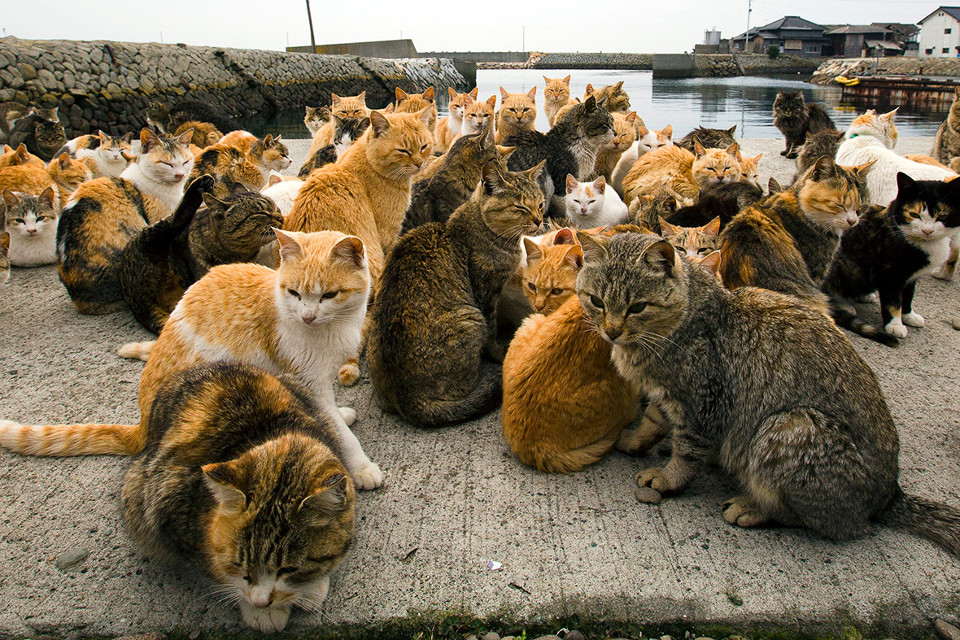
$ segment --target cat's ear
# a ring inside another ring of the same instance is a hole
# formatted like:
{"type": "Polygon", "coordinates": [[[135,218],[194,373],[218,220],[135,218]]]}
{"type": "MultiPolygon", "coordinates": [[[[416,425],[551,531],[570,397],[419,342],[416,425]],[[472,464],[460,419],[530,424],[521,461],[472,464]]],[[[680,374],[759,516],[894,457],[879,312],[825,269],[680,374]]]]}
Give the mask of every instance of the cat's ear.
{"type": "Polygon", "coordinates": [[[638,260],[645,260],[648,265],[654,269],[661,272],[668,277],[679,277],[682,273],[682,261],[672,245],[664,240],[661,240],[649,246],[638,258],[638,260]]]}
{"type": "Polygon", "coordinates": [[[811,178],[813,181],[818,182],[834,176],[836,172],[836,168],[834,160],[831,156],[821,156],[816,162],[811,173],[811,178]]]}
{"type": "Polygon", "coordinates": [[[128,143],[132,142],[133,132],[128,132],[122,136],[121,140],[124,142],[128,143]]]}
{"type": "Polygon", "coordinates": [[[273,186],[283,181],[282,175],[278,173],[272,171],[270,175],[269,175],[267,187],[273,186]]]}
{"type": "Polygon", "coordinates": [[[38,202],[43,205],[52,208],[56,205],[54,205],[56,197],[52,186],[48,186],[38,197],[38,202]]]}
{"type": "Polygon", "coordinates": [[[102,130],[98,130],[98,136],[102,144],[103,143],[109,142],[110,136],[107,134],[102,130]]]}
{"type": "Polygon", "coordinates": [[[708,224],[700,228],[701,233],[709,235],[717,236],[719,234],[721,223],[721,218],[718,216],[711,220],[708,224]]]}
{"type": "Polygon", "coordinates": [[[9,153],[15,150],[7,144],[4,144],[4,153],[9,153]]]}
{"type": "Polygon", "coordinates": [[[739,159],[739,144],[735,142],[726,148],[726,152],[727,154],[739,159]]]}
{"type": "Polygon", "coordinates": [[[492,109],[495,107],[496,101],[496,96],[494,95],[492,96],[486,100],[486,104],[492,109]]]}
{"type": "Polygon", "coordinates": [[[299,242],[294,237],[288,233],[276,228],[272,228],[277,238],[281,260],[288,260],[297,259],[303,256],[303,249],[299,242]]]}
{"type": "MultiPolygon", "coordinates": [[[[908,175],[902,172],[898,172],[896,178],[898,189],[898,193],[910,191],[915,186],[916,182],[908,175]]],[[[3,192],[5,197],[7,192],[3,192]]]]}
{"type": "Polygon", "coordinates": [[[632,124],[636,124],[639,117],[635,111],[632,111],[627,114],[625,118],[628,123],[632,124]]]}
{"type": "Polygon", "coordinates": [[[408,94],[398,87],[395,87],[395,99],[398,104],[404,100],[408,98],[408,94]]]}
{"type": "Polygon", "coordinates": [[[332,106],[336,106],[340,103],[341,99],[341,98],[338,94],[332,93],[331,96],[331,104],[332,106]]]}
{"type": "Polygon", "coordinates": [[[706,269],[715,276],[719,278],[720,276],[719,270],[721,261],[721,251],[715,250],[700,260],[698,264],[702,267],[706,269]]]}
{"type": "Polygon", "coordinates": [[[527,171],[523,172],[532,182],[538,182],[542,172],[545,166],[546,158],[539,163],[527,171]]]}
{"type": "Polygon", "coordinates": [[[508,99],[510,95],[509,92],[506,91],[502,85],[498,88],[500,89],[501,97],[504,100],[508,99]]]}
{"type": "Polygon", "coordinates": [[[566,179],[566,193],[569,194],[576,190],[580,184],[572,174],[567,174],[566,179]]]}
{"type": "Polygon", "coordinates": [[[584,100],[585,113],[591,113],[596,110],[598,105],[596,99],[592,94],[584,100]]]}
{"type": "Polygon", "coordinates": [[[584,100],[585,99],[591,94],[594,92],[594,88],[592,84],[588,83],[585,88],[584,96],[584,100]]]}
{"type": "Polygon", "coordinates": [[[624,82],[622,79],[621,81],[619,81],[613,86],[614,90],[618,92],[621,91],[623,86],[624,82]]]}
{"type": "Polygon", "coordinates": [[[495,162],[488,162],[483,165],[482,171],[481,182],[484,191],[487,195],[491,195],[500,189],[504,182],[504,178],[501,174],[499,164],[495,162]]]}
{"type": "Polygon", "coordinates": [[[899,106],[891,111],[884,114],[880,116],[879,115],[880,119],[892,122],[894,121],[897,115],[899,108],[899,106]]]}
{"type": "Polygon", "coordinates": [[[783,187],[774,177],[770,177],[768,183],[768,193],[771,194],[779,193],[783,191],[783,187]]]}
{"type": "Polygon", "coordinates": [[[152,130],[145,128],[141,130],[140,136],[141,148],[141,153],[147,153],[155,146],[160,143],[160,138],[152,130]]]}
{"type": "Polygon", "coordinates": [[[505,161],[515,152],[516,148],[515,146],[503,146],[497,145],[497,149],[500,155],[500,159],[505,161]]]}
{"type": "Polygon", "coordinates": [[[558,230],[554,236],[552,244],[555,245],[573,245],[577,244],[576,239],[574,236],[573,231],[569,228],[565,227],[558,230]]]}
{"type": "Polygon", "coordinates": [[[678,227],[671,224],[665,219],[661,216],[658,216],[660,224],[661,231],[661,235],[668,234],[673,234],[677,233],[678,227]]]}
{"type": "Polygon", "coordinates": [[[416,114],[422,124],[429,129],[431,123],[436,116],[436,106],[432,104],[431,105],[423,109],[416,114]]]}
{"type": "Polygon", "coordinates": [[[233,513],[240,513],[246,508],[247,497],[241,487],[245,487],[246,483],[236,465],[232,462],[213,463],[201,466],[206,485],[210,488],[221,509],[233,513]]]}
{"type": "Polygon", "coordinates": [[[264,147],[269,146],[274,140],[272,134],[266,134],[263,139],[262,143],[264,147]]]}
{"type": "Polygon", "coordinates": [[[21,201],[19,197],[12,191],[5,189],[3,192],[3,196],[4,202],[8,210],[19,205],[21,201]]]}
{"type": "Polygon", "coordinates": [[[564,261],[579,270],[582,268],[584,260],[583,251],[582,247],[578,245],[572,245],[567,251],[564,256],[564,261]]]}
{"type": "Polygon", "coordinates": [[[579,231],[577,231],[576,236],[579,243],[582,248],[583,255],[585,262],[593,262],[600,261],[606,258],[607,254],[607,246],[610,241],[610,236],[596,236],[579,231]]]}
{"type": "Polygon", "coordinates": [[[476,100],[478,96],[479,87],[475,87],[467,94],[472,100],[476,100]]]}
{"type": "Polygon", "coordinates": [[[550,85],[549,84],[551,81],[552,80],[545,75],[542,76],[544,80],[546,85],[550,85]]]}
{"type": "Polygon", "coordinates": [[[364,106],[365,108],[365,100],[366,92],[365,90],[356,96],[356,97],[364,106]]]}
{"type": "Polygon", "coordinates": [[[375,110],[370,112],[370,117],[369,115],[371,130],[372,128],[373,137],[379,137],[387,133],[390,129],[390,122],[384,115],[375,110]]]}
{"type": "Polygon", "coordinates": [[[756,156],[752,158],[748,158],[748,161],[758,165],[763,155],[762,151],[761,153],[756,156]]]}
{"type": "Polygon", "coordinates": [[[604,176],[600,176],[594,181],[593,185],[594,189],[602,196],[605,192],[606,184],[606,180],[604,176]]]}
{"type": "Polygon", "coordinates": [[[391,114],[395,112],[395,104],[392,102],[386,106],[382,111],[386,114],[391,114]]]}
{"type": "Polygon", "coordinates": [[[697,137],[695,135],[694,139],[694,147],[695,157],[699,158],[705,155],[706,151],[702,145],[697,137]]]}
{"type": "Polygon", "coordinates": [[[673,129],[672,125],[667,124],[660,132],[665,136],[667,140],[672,140],[673,129]]]}
{"type": "Polygon", "coordinates": [[[57,160],[60,168],[64,170],[69,168],[71,165],[71,159],[68,153],[64,152],[59,156],[57,160]]]}
{"type": "Polygon", "coordinates": [[[194,129],[190,128],[175,138],[175,141],[180,144],[186,145],[190,144],[193,134],[194,129]]]}
{"type": "Polygon", "coordinates": [[[877,161],[876,157],[875,159],[869,162],[859,165],[852,166],[847,168],[857,174],[858,179],[863,179],[870,171],[877,161]]]}
{"type": "Polygon", "coordinates": [[[370,126],[370,117],[366,117],[360,119],[357,125],[356,136],[356,140],[365,133],[370,126]]]}
{"type": "Polygon", "coordinates": [[[871,116],[875,116],[878,114],[877,113],[876,109],[868,109],[865,113],[864,115],[871,116]]]}
{"type": "Polygon", "coordinates": [[[727,132],[732,138],[734,134],[735,134],[737,126],[738,125],[733,125],[732,127],[727,130],[727,132]]]}
{"type": "Polygon", "coordinates": [[[348,236],[337,243],[331,251],[331,255],[348,262],[358,267],[364,267],[366,263],[365,260],[365,251],[363,243],[358,237],[352,236],[348,236]]]}
{"type": "Polygon", "coordinates": [[[426,101],[434,102],[435,96],[435,91],[433,86],[429,86],[428,89],[423,92],[421,96],[423,100],[428,100],[426,101]]]}
{"type": "Polygon", "coordinates": [[[528,267],[532,262],[540,260],[543,258],[543,252],[540,246],[534,241],[527,237],[523,237],[523,242],[526,258],[526,263],[528,267]]]}
{"type": "Polygon", "coordinates": [[[568,86],[569,86],[571,78],[571,75],[568,74],[563,80],[563,83],[568,86]]]}
{"type": "Polygon", "coordinates": [[[306,526],[320,527],[328,525],[350,507],[350,495],[349,480],[347,475],[338,469],[322,478],[316,491],[302,500],[298,508],[298,519],[306,526]]]}
{"type": "Polygon", "coordinates": [[[216,217],[224,218],[225,214],[225,210],[229,208],[230,204],[218,198],[212,192],[204,192],[201,196],[205,206],[212,211],[216,217]]]}
{"type": "Polygon", "coordinates": [[[450,100],[452,100],[456,98],[458,94],[457,93],[452,87],[448,87],[448,95],[450,100]]]}
{"type": "Polygon", "coordinates": [[[527,93],[527,97],[533,102],[535,103],[536,99],[537,86],[535,84],[527,93]]]}

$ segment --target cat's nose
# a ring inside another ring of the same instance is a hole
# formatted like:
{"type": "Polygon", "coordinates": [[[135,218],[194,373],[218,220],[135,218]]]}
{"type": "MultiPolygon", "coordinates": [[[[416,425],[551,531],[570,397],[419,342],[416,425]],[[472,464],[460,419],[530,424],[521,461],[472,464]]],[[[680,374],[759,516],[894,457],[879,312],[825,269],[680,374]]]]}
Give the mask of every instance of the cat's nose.
{"type": "Polygon", "coordinates": [[[622,329],[616,328],[609,328],[605,330],[605,332],[608,338],[612,341],[616,340],[617,338],[621,336],[623,332],[622,329]]]}
{"type": "Polygon", "coordinates": [[[35,236],[37,233],[37,229],[27,229],[27,231],[28,235],[33,236],[35,236]]]}
{"type": "Polygon", "coordinates": [[[934,230],[930,229],[923,229],[923,233],[928,236],[932,234],[934,230]]]}
{"type": "Polygon", "coordinates": [[[256,608],[266,608],[271,604],[272,598],[272,589],[264,587],[258,586],[252,589],[250,596],[250,604],[256,608]]]}
{"type": "Polygon", "coordinates": [[[310,311],[308,312],[303,312],[301,315],[302,320],[308,325],[312,323],[316,319],[317,315],[315,311],[310,311]]]}
{"type": "Polygon", "coordinates": [[[175,176],[176,181],[184,180],[185,174],[181,173],[176,173],[175,176]]]}
{"type": "Polygon", "coordinates": [[[854,213],[848,213],[846,221],[851,228],[855,226],[859,223],[859,217],[854,213]]]}

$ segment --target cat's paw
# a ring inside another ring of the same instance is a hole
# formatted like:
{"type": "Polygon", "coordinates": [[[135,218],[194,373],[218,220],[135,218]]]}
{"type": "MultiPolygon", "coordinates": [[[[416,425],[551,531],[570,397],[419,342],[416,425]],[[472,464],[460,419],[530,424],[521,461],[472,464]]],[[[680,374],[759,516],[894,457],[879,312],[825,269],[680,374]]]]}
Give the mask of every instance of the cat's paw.
{"type": "Polygon", "coordinates": [[[640,471],[635,478],[639,487],[649,487],[663,494],[676,493],[683,488],[673,481],[663,468],[653,467],[640,471]]]}
{"type": "Polygon", "coordinates": [[[344,421],[348,427],[352,426],[355,423],[357,415],[356,411],[354,409],[347,407],[339,407],[338,409],[344,421]]]}
{"type": "Polygon", "coordinates": [[[215,183],[214,177],[208,174],[203,174],[192,181],[188,188],[189,191],[199,197],[203,193],[211,191],[215,183]]]}
{"type": "Polygon", "coordinates": [[[945,263],[937,270],[932,274],[935,278],[948,281],[953,279],[954,274],[956,270],[956,263],[951,264],[950,262],[945,263]]]}
{"type": "Polygon", "coordinates": [[[913,327],[922,328],[925,324],[925,320],[922,315],[914,312],[902,315],[902,320],[903,324],[913,327]]]}
{"type": "Polygon", "coordinates": [[[351,359],[340,367],[338,374],[338,378],[342,386],[349,387],[354,385],[360,380],[360,371],[358,363],[355,359],[351,359]]]}
{"type": "Polygon", "coordinates": [[[878,296],[876,292],[874,292],[858,297],[858,302],[863,303],[874,303],[878,301],[878,296]]]}
{"type": "Polygon", "coordinates": [[[262,633],[275,633],[283,630],[288,622],[291,610],[289,606],[257,608],[245,601],[240,601],[240,605],[241,614],[244,621],[248,626],[262,633]]]}
{"type": "Polygon", "coordinates": [[[383,474],[378,465],[369,461],[366,461],[350,472],[357,488],[364,490],[372,490],[382,486],[384,478],[383,474]]]}
{"type": "Polygon", "coordinates": [[[764,513],[759,510],[749,496],[739,496],[726,501],[723,506],[723,516],[726,522],[732,525],[746,528],[759,526],[770,521],[770,518],[764,513]]]}
{"type": "Polygon", "coordinates": [[[887,333],[898,338],[905,338],[907,335],[907,330],[900,318],[893,318],[884,328],[887,333]]]}

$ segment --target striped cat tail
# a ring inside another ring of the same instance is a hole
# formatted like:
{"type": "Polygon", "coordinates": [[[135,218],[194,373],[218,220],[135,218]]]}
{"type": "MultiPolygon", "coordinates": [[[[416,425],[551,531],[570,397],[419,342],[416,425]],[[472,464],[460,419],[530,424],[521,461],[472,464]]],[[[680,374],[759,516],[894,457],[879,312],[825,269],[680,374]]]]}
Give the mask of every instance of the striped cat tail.
{"type": "Polygon", "coordinates": [[[133,359],[138,359],[146,362],[156,342],[156,340],[151,341],[127,343],[121,346],[118,350],[118,355],[124,358],[133,359]]]}
{"type": "Polygon", "coordinates": [[[138,452],[144,447],[145,435],[137,425],[103,424],[60,425],[24,425],[8,420],[0,420],[0,445],[12,451],[27,455],[46,456],[65,456],[105,454],[110,455],[130,455],[138,452]]]}

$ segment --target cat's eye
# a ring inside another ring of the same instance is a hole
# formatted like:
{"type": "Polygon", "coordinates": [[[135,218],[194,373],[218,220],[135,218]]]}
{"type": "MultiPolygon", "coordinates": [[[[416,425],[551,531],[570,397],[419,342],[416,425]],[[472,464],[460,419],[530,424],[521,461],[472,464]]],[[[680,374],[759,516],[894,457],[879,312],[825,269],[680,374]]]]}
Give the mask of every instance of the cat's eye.
{"type": "Polygon", "coordinates": [[[277,577],[281,577],[295,573],[300,569],[298,567],[287,566],[289,567],[282,567],[277,570],[277,577]]]}
{"type": "Polygon", "coordinates": [[[647,306],[647,302],[638,302],[631,305],[627,310],[628,314],[638,314],[642,312],[647,306]]]}
{"type": "Polygon", "coordinates": [[[698,250],[698,254],[701,255],[707,254],[712,252],[713,251],[709,248],[701,248],[698,250]]]}
{"type": "Polygon", "coordinates": [[[534,292],[536,292],[537,288],[536,284],[532,282],[530,282],[526,284],[530,290],[534,292]]]}
{"type": "Polygon", "coordinates": [[[598,297],[594,295],[590,295],[590,301],[592,305],[599,309],[603,309],[604,307],[603,301],[598,297]]]}
{"type": "Polygon", "coordinates": [[[339,291],[330,291],[325,293],[320,297],[324,300],[327,300],[335,298],[339,293],[339,291]]]}
{"type": "Polygon", "coordinates": [[[425,144],[423,145],[422,145],[420,150],[423,151],[425,151],[429,145],[425,144]]]}
{"type": "Polygon", "coordinates": [[[561,288],[555,288],[551,290],[551,295],[557,296],[562,294],[564,290],[561,288]]]}
{"type": "Polygon", "coordinates": [[[288,289],[288,293],[295,298],[299,300],[301,299],[300,293],[292,289],[288,289]]]}
{"type": "Polygon", "coordinates": [[[681,253],[685,253],[686,249],[683,245],[674,245],[674,247],[677,251],[681,253]]]}
{"type": "Polygon", "coordinates": [[[407,149],[398,148],[397,150],[398,152],[408,156],[411,155],[410,151],[406,150],[407,149]]]}

